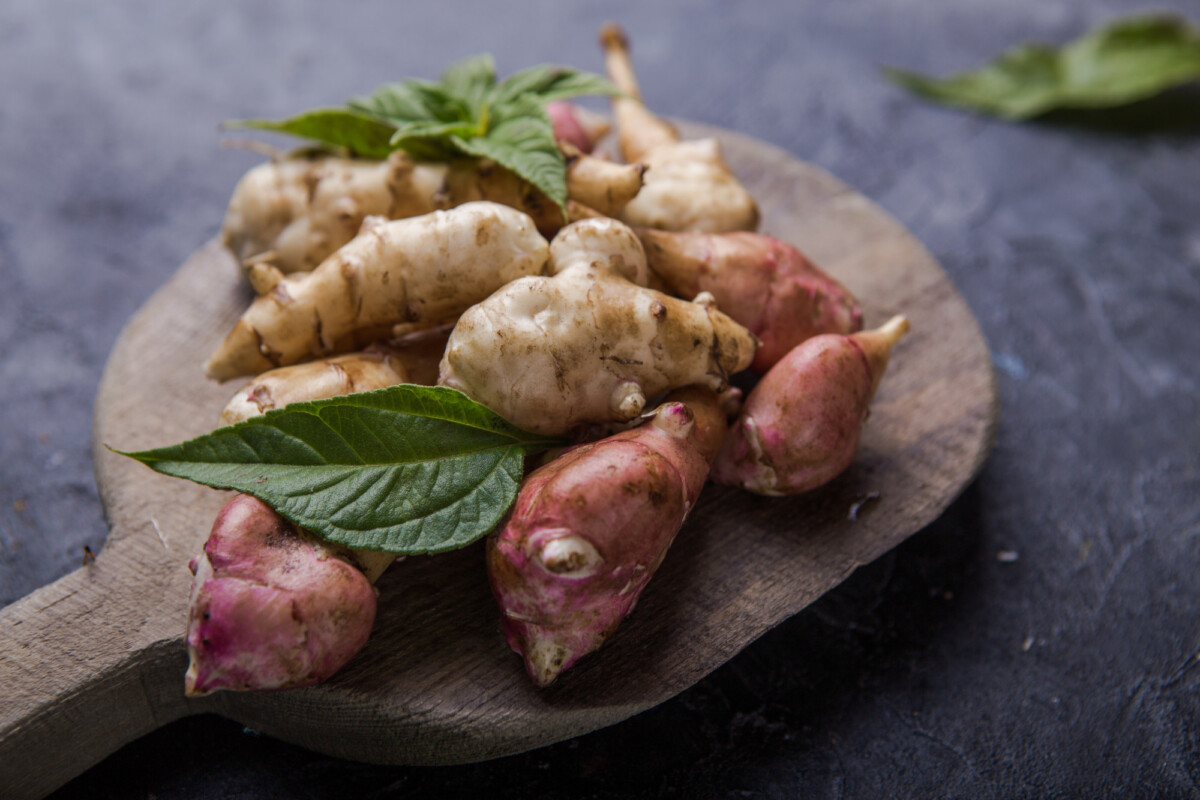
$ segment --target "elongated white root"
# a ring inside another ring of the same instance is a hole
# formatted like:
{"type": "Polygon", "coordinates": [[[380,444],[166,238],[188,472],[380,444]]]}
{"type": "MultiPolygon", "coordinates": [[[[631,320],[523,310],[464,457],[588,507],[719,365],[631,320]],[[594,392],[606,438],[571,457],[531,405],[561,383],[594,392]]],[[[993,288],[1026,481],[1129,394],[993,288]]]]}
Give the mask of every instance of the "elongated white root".
{"type": "Polygon", "coordinates": [[[621,276],[622,271],[645,274],[644,257],[637,239],[627,227],[611,220],[587,220],[565,227],[551,244],[552,278],[536,277],[514,281],[462,315],[453,331],[440,370],[439,383],[459,389],[520,427],[539,433],[560,434],[584,424],[631,420],[642,412],[648,400],[677,387],[698,384],[717,390],[725,388],[727,376],[750,365],[756,344],[753,335],[707,302],[687,302],[636,285],[621,276]]]}
{"type": "Polygon", "coordinates": [[[723,160],[719,143],[714,139],[682,141],[674,127],[651,112],[644,106],[630,58],[627,38],[620,28],[610,24],[603,28],[600,37],[609,76],[626,95],[612,98],[621,151],[626,161],[644,163],[647,168],[644,187],[619,215],[621,219],[632,225],[676,231],[696,231],[714,233],[756,229],[760,220],[757,205],[723,160]]]}
{"type": "Polygon", "coordinates": [[[516,278],[544,272],[549,248],[527,215],[503,205],[481,201],[411,219],[388,222],[369,217],[363,232],[311,272],[285,277],[265,265],[251,277],[262,294],[250,306],[206,365],[209,377],[219,380],[250,374],[323,356],[355,350],[374,340],[390,336],[397,324],[432,325],[454,320],[464,310],[516,278]]]}

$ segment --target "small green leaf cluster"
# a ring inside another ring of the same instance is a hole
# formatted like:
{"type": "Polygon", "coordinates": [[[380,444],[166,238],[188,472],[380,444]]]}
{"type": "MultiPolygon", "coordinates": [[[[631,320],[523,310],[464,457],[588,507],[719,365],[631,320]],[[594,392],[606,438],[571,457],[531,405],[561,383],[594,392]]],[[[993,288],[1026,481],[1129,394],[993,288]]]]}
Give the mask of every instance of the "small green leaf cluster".
{"type": "Polygon", "coordinates": [[[443,387],[400,385],[373,391],[290,405],[176,445],[146,451],[122,453],[162,473],[220,489],[233,489],[258,497],[287,519],[329,541],[353,548],[380,550],[402,555],[435,553],[462,547],[484,536],[499,523],[517,496],[527,453],[562,444],[557,440],[523,431],[456,390],[443,387]]]}
{"type": "Polygon", "coordinates": [[[1059,48],[1030,43],[1007,51],[984,67],[939,79],[900,70],[886,70],[890,80],[931,100],[1012,119],[1026,119],[1057,109],[1081,109],[1110,107],[1144,99],[1181,84],[1200,79],[1200,28],[1176,16],[1151,15],[1126,18],[1096,29],[1059,48]]]}
{"type": "Polygon", "coordinates": [[[249,119],[227,123],[227,127],[260,129],[293,135],[341,149],[363,158],[382,158],[400,148],[416,159],[440,161],[461,157],[486,157],[531,183],[562,208],[566,202],[566,171],[545,106],[548,102],[589,94],[619,94],[619,90],[604,77],[564,67],[540,65],[516,73],[498,82],[492,57],[484,54],[451,65],[436,82],[413,79],[382,85],[368,96],[352,100],[343,108],[316,109],[284,120],[249,119]]]}

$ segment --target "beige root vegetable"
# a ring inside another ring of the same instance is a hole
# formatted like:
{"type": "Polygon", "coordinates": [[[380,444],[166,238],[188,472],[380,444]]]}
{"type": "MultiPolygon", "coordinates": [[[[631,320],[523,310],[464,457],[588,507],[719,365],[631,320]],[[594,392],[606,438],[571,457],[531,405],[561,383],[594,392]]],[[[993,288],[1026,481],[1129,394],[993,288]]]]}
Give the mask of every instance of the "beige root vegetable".
{"type": "Polygon", "coordinates": [[[250,277],[260,293],[210,359],[206,367],[209,377],[222,380],[360,348],[370,341],[389,336],[397,324],[431,325],[451,321],[467,308],[518,277],[539,274],[546,268],[549,247],[526,214],[496,203],[477,202],[415,218],[388,222],[369,217],[362,232],[311,272],[285,277],[271,267],[259,264],[250,277]]]}
{"type": "Polygon", "coordinates": [[[906,317],[896,316],[878,329],[858,332],[851,335],[825,334],[808,339],[777,363],[750,393],[713,466],[713,480],[766,495],[787,495],[805,492],[827,483],[846,469],[853,460],[872,399],[887,366],[892,348],[910,327],[906,317]]]}
{"type": "MultiPolygon", "coordinates": [[[[241,261],[266,261],[285,273],[310,270],[355,236],[367,215],[398,219],[422,215],[479,200],[499,202],[529,214],[543,233],[549,237],[565,223],[561,210],[543,194],[508,171],[486,160],[462,159],[447,163],[417,162],[399,150],[382,161],[315,156],[274,161],[253,168],[241,179],[230,200],[222,230],[222,240],[241,261]]],[[[564,146],[567,159],[567,194],[610,215],[614,215],[641,189],[643,165],[619,165],[583,154],[570,144],[564,146]]]]}
{"type": "Polygon", "coordinates": [[[812,336],[827,333],[852,333],[862,328],[861,313],[851,292],[813,264],[793,246],[769,236],[747,232],[716,234],[659,231],[643,228],[638,230],[652,272],[677,296],[692,297],[703,291],[711,292],[721,309],[747,328],[761,341],[751,367],[763,374],[796,346],[812,336]]]}
{"type": "Polygon", "coordinates": [[[627,39],[621,28],[610,24],[602,28],[601,37],[608,75],[626,95],[611,98],[618,128],[620,149],[627,162],[643,162],[647,168],[644,187],[620,214],[620,218],[632,225],[679,231],[721,232],[757,229],[759,218],[757,204],[736,178],[723,159],[719,143],[714,139],[682,140],[675,128],[645,108],[630,58],[627,39]]]}
{"type": "Polygon", "coordinates": [[[628,227],[612,220],[584,220],[564,228],[550,246],[553,277],[534,277],[514,281],[462,315],[452,332],[440,370],[439,383],[457,388],[519,426],[538,433],[562,434],[584,424],[623,421],[637,417],[650,399],[679,386],[698,384],[717,390],[725,388],[727,376],[749,366],[757,343],[747,330],[716,309],[710,297],[689,303],[639,286],[623,277],[645,274],[644,254],[636,237],[628,227]]]}
{"type": "Polygon", "coordinates": [[[400,340],[375,342],[364,351],[278,368],[258,376],[235,395],[220,415],[221,425],[232,425],[276,408],[281,408],[293,402],[302,402],[367,391],[403,383],[430,385],[436,384],[439,363],[449,334],[449,325],[438,328],[414,333],[400,340]]]}

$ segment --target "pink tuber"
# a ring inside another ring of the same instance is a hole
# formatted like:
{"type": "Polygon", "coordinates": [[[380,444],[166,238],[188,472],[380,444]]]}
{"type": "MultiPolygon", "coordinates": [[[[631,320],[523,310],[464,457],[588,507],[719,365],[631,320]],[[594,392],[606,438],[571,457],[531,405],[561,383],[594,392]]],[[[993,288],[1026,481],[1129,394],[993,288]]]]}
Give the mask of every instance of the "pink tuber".
{"type": "Polygon", "coordinates": [[[202,554],[189,565],[195,575],[187,632],[190,665],[185,677],[185,693],[193,697],[221,689],[280,689],[311,685],[327,678],[344,665],[367,641],[376,613],[376,595],[366,574],[351,563],[353,555],[323,543],[284,520],[266,504],[248,495],[237,495],[219,513],[202,554]]]}
{"type": "Polygon", "coordinates": [[[598,648],[632,609],[695,502],[727,428],[719,396],[705,388],[691,387],[674,392],[653,413],[653,419],[640,427],[569,450],[528,476],[504,528],[488,538],[487,561],[492,590],[502,611],[507,640],[511,648],[524,657],[528,674],[537,686],[546,686],[584,655],[598,648]]]}
{"type": "Polygon", "coordinates": [[[604,136],[609,131],[609,125],[604,116],[587,110],[571,102],[559,100],[547,103],[546,110],[552,124],[556,140],[572,145],[581,152],[587,154],[592,152],[598,139],[604,136]]]}
{"type": "Polygon", "coordinates": [[[792,245],[769,236],[747,232],[717,234],[660,231],[644,228],[638,230],[651,271],[661,278],[670,293],[689,298],[705,290],[713,295],[720,309],[752,332],[760,341],[751,367],[763,374],[794,347],[812,336],[825,333],[849,334],[862,329],[862,316],[854,298],[845,287],[817,267],[792,245]]]}
{"type": "Polygon", "coordinates": [[[787,495],[805,492],[827,483],[848,467],[856,452],[861,428],[869,413],[869,404],[886,369],[892,347],[910,327],[904,316],[895,316],[879,329],[845,335],[825,334],[810,339],[793,349],[764,376],[748,397],[713,467],[713,480],[719,483],[738,486],[762,495],[787,495]]]}

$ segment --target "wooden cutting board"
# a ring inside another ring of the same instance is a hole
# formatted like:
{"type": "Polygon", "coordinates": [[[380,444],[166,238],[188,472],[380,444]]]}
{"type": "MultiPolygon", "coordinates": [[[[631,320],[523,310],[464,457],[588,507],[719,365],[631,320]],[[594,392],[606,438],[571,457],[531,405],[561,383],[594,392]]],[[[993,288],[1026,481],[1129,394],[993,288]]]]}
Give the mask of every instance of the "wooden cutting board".
{"type": "Polygon", "coordinates": [[[710,485],[631,617],[599,652],[586,658],[547,690],[535,689],[505,644],[484,573],[481,543],[443,556],[411,558],[393,567],[380,582],[379,618],[368,646],[329,684],[304,690],[183,698],[184,633],[190,578],[186,562],[201,549],[215,514],[230,495],[161,476],[104,448],[135,450],[174,443],[210,430],[237,385],[207,382],[201,365],[251,298],[230,255],[214,242],[198,250],[130,321],[113,349],[97,396],[94,427],[96,477],[112,533],[96,561],[0,611],[0,783],[6,797],[36,797],[50,791],[133,739],[185,715],[213,711],[285,740],[332,755],[381,763],[443,764],[481,760],[532,749],[610,725],[673,697],[734,656],[750,642],[937,517],[977,474],[991,446],[997,419],[996,386],[987,345],[970,311],[935,260],[903,227],[876,205],[824,172],[751,138],[691,125],[686,136],[719,135],[729,162],[761,203],[764,231],[794,243],[860,297],[869,327],[903,311],[914,326],[895,351],[852,468],[831,484],[809,495],[775,500],[710,485]]]}

